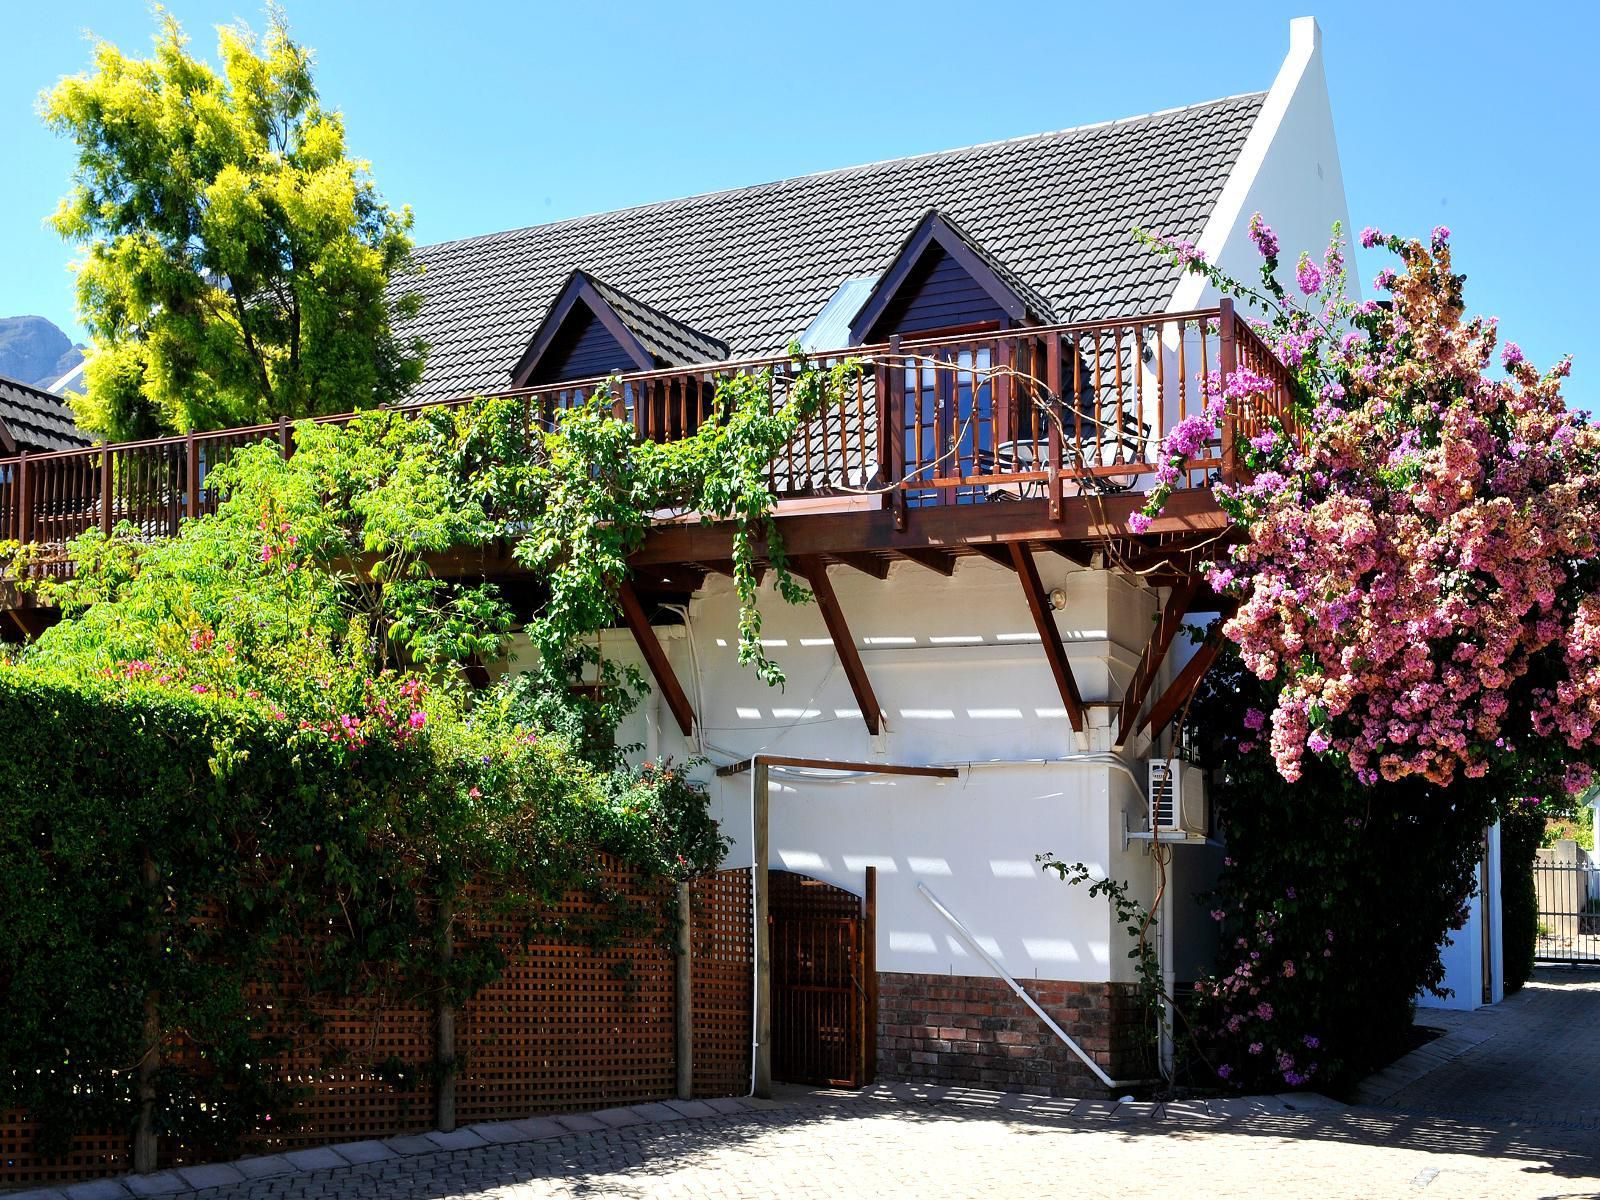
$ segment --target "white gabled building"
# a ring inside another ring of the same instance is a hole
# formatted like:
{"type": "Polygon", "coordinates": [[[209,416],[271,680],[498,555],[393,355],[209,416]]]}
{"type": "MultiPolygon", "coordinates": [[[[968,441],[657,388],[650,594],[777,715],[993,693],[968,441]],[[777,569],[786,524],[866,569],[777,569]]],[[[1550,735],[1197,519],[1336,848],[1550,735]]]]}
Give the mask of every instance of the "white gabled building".
{"type": "MultiPolygon", "coordinates": [[[[1194,471],[1151,531],[1131,531],[1162,432],[1195,406],[1199,371],[1265,358],[1249,330],[1200,287],[1133,243],[1134,225],[1188,240],[1239,275],[1255,271],[1247,220],[1260,209],[1290,250],[1323,248],[1335,221],[1350,225],[1316,25],[1309,17],[1292,22],[1289,52],[1269,90],[1115,122],[814,175],[424,248],[424,313],[407,329],[431,343],[422,399],[523,387],[533,403],[566,404],[606,374],[623,373],[625,405],[644,437],[674,437],[700,421],[716,377],[800,339],[815,353],[858,349],[871,365],[859,395],[814,428],[777,470],[784,544],[827,603],[790,608],[765,581],[762,632],[788,683],[777,692],[740,667],[727,528],[665,522],[635,559],[633,623],[601,638],[605,654],[650,665],[659,686],[623,737],[680,760],[701,756],[720,767],[767,755],[768,766],[766,865],[860,894],[876,873],[875,933],[850,975],[824,963],[822,891],[772,885],[777,1073],[806,1078],[852,1078],[875,1041],[876,1075],[1065,1090],[1089,1081],[1065,1034],[1112,1080],[1132,1072],[1129,943],[1107,904],[1041,873],[1035,855],[1048,852],[1129,884],[1148,904],[1160,879],[1149,841],[1150,764],[1173,754],[1173,719],[1195,677],[1178,623],[1205,623],[1217,603],[1190,568],[1222,523],[1205,483],[1233,467],[1220,450],[1194,471]],[[876,1039],[865,1025],[877,991],[876,1039]],[[946,768],[938,776],[883,768],[946,768]]],[[[1162,966],[1178,982],[1203,970],[1214,934],[1192,896],[1213,878],[1221,851],[1203,841],[1200,781],[1184,773],[1180,821],[1194,836],[1168,851],[1162,966]]],[[[757,843],[754,772],[708,773],[733,867],[749,866],[757,843]]]]}

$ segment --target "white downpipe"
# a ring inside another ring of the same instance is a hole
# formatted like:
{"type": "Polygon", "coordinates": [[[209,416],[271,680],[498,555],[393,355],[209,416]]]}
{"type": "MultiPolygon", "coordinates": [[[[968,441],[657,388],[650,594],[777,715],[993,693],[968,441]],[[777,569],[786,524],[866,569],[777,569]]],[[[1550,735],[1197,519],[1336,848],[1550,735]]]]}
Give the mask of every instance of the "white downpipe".
{"type": "Polygon", "coordinates": [[[938,899],[924,883],[918,882],[917,889],[939,913],[952,925],[987,964],[1072,1052],[1086,1065],[1103,1085],[1111,1089],[1150,1081],[1133,1079],[1118,1080],[1109,1076],[1089,1054],[1071,1037],[1060,1026],[976,939],[963,923],[938,899]]]}
{"type": "Polygon", "coordinates": [[[750,779],[749,795],[750,839],[752,854],[751,888],[752,924],[752,985],[750,1029],[752,1050],[750,1057],[750,1077],[747,1098],[754,1098],[756,1086],[757,1056],[759,1049],[759,1035],[758,1024],[759,990],[761,985],[759,957],[756,952],[756,942],[759,935],[754,926],[754,921],[758,911],[758,866],[755,859],[756,847],[756,793],[757,781],[761,773],[753,769],[748,772],[750,779]]]}

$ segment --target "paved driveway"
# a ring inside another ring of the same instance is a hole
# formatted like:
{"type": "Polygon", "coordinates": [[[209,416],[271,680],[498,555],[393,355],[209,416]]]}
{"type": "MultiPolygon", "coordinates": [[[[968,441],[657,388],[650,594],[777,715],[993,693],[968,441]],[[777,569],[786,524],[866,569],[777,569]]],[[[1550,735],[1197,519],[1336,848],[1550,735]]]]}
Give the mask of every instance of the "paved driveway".
{"type": "Polygon", "coordinates": [[[297,1200],[592,1197],[872,1197],[1291,1197],[1556,1198],[1600,1196],[1600,1115],[1592,1031],[1600,1024],[1600,975],[1563,987],[1544,981],[1493,1014],[1453,1019],[1453,1032],[1374,1082],[1371,1102],[1348,1108],[1311,1097],[1156,1106],[1037,1099],[951,1089],[880,1087],[861,1094],[793,1091],[767,1103],[643,1107],[553,1121],[547,1119],[341,1148],[323,1169],[293,1171],[282,1159],[192,1170],[194,1184],[231,1172],[235,1182],[188,1193],[204,1200],[297,1200]],[[240,1168],[264,1176],[243,1181],[240,1168]]]}

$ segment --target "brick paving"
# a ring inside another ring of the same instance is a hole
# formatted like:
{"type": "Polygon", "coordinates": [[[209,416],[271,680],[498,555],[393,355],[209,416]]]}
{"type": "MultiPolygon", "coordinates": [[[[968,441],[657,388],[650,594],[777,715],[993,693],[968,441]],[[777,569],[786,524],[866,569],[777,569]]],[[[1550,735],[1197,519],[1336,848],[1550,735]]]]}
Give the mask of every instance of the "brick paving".
{"type": "Polygon", "coordinates": [[[1362,1103],[1350,1108],[1313,1095],[1156,1105],[1044,1098],[900,1083],[856,1093],[787,1090],[775,1101],[670,1102],[584,1115],[486,1124],[462,1130],[183,1170],[181,1176],[108,1181],[35,1195],[52,1199],[125,1198],[183,1186],[186,1200],[540,1200],[547,1197],[786,1198],[883,1197],[1305,1197],[1350,1200],[1378,1197],[1471,1198],[1600,1198],[1600,1122],[1596,1121],[1595,1029],[1600,1028],[1600,978],[1546,975],[1500,1010],[1448,1018],[1454,1043],[1441,1039],[1370,1082],[1362,1103]]]}
{"type": "Polygon", "coordinates": [[[1522,991],[1500,1004],[1470,1012],[1420,1011],[1419,1024],[1445,1027],[1447,1034],[1364,1082],[1358,1098],[1361,1102],[1411,1111],[1495,1121],[1570,1125],[1600,1132],[1600,970],[1541,969],[1522,991]]]}

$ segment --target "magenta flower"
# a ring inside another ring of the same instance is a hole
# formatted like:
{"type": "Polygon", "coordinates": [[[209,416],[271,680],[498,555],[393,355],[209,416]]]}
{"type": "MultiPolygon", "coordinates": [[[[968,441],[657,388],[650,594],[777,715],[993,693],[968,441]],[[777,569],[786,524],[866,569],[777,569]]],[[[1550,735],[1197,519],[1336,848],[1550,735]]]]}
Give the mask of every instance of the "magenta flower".
{"type": "Polygon", "coordinates": [[[1258,211],[1251,217],[1248,228],[1250,237],[1262,258],[1276,258],[1279,253],[1279,242],[1273,230],[1264,221],[1258,211]]]}
{"type": "Polygon", "coordinates": [[[1319,292],[1323,284],[1322,274],[1315,264],[1311,262],[1308,254],[1302,253],[1296,272],[1297,283],[1303,295],[1312,296],[1319,292]]]}

